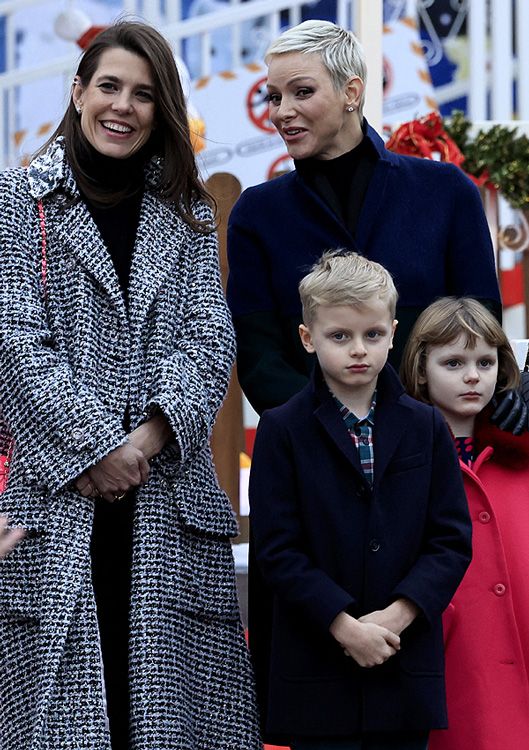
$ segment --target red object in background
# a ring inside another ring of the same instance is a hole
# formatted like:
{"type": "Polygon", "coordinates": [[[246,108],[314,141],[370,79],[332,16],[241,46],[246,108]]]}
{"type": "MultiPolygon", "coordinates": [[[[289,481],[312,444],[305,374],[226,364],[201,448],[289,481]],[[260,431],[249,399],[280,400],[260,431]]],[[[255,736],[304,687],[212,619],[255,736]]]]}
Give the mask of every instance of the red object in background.
{"type": "Polygon", "coordinates": [[[432,159],[434,154],[439,154],[440,161],[449,162],[459,166],[464,162],[464,156],[456,144],[448,135],[444,129],[441,116],[435,111],[421,118],[405,123],[396,130],[386,144],[386,149],[405,155],[417,156],[432,159]]]}
{"type": "Polygon", "coordinates": [[[521,262],[509,270],[500,270],[499,277],[502,301],[504,307],[508,307],[523,303],[525,301],[524,292],[524,285],[523,268],[521,262]]]}
{"type": "MultiPolygon", "coordinates": [[[[465,161],[465,157],[460,150],[457,145],[444,129],[442,117],[436,112],[432,112],[423,117],[403,124],[395,131],[386,144],[387,149],[399,154],[427,158],[433,160],[435,155],[439,156],[440,161],[451,163],[463,169],[462,165],[465,161]]],[[[469,173],[465,173],[478,187],[486,184],[489,180],[489,175],[486,169],[478,179],[469,173]]]]}
{"type": "Polygon", "coordinates": [[[102,26],[94,25],[85,31],[76,41],[79,47],[83,50],[85,50],[96,36],[108,26],[102,26]]]}
{"type": "Polygon", "coordinates": [[[245,451],[247,455],[251,458],[255,441],[256,432],[256,428],[245,428],[245,451]]]}

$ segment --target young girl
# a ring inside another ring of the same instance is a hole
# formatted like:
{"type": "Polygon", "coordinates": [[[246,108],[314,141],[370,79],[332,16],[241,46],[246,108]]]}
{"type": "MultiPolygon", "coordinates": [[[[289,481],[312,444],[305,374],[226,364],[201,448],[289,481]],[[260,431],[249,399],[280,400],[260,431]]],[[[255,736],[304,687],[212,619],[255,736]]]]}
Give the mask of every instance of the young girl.
{"type": "Polygon", "coordinates": [[[429,750],[526,750],[529,736],[529,647],[526,636],[529,631],[529,587],[526,580],[529,567],[529,432],[518,438],[493,426],[487,417],[491,401],[499,391],[517,387],[520,377],[515,359],[505,334],[493,316],[477,301],[466,298],[443,298],[429,306],[418,319],[408,341],[401,368],[402,381],[414,398],[436,405],[447,419],[457,445],[473,526],[473,560],[444,617],[449,730],[430,733],[429,750]]]}

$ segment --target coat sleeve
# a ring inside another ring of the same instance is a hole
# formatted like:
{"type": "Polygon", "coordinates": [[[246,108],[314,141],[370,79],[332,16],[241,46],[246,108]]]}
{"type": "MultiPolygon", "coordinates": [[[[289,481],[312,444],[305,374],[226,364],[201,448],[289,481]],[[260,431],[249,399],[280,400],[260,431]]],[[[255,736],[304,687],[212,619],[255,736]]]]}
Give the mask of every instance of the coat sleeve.
{"type": "Polygon", "coordinates": [[[436,409],[432,409],[433,419],[433,442],[430,493],[426,529],[419,556],[410,571],[394,590],[392,598],[406,597],[418,605],[429,622],[440,616],[450,602],[470,563],[472,552],[471,539],[472,527],[460,469],[451,435],[443,417],[436,409]]]}
{"type": "Polygon", "coordinates": [[[296,486],[292,456],[293,449],[284,428],[271,410],[262,416],[257,432],[252,461],[249,490],[251,523],[255,544],[256,559],[266,583],[278,598],[295,608],[301,616],[307,617],[318,627],[326,631],[339,613],[355,604],[354,598],[337,584],[322,570],[313,563],[304,537],[301,506],[296,486]]]}
{"type": "Polygon", "coordinates": [[[230,216],[228,228],[228,248],[229,274],[227,296],[233,317],[237,340],[237,370],[240,383],[248,400],[259,414],[265,410],[282,404],[302,389],[308,381],[308,376],[292,365],[291,344],[285,329],[285,324],[277,313],[277,306],[273,292],[264,244],[252,219],[252,213],[260,208],[251,202],[251,191],[246,191],[235,205],[230,216]]]}
{"type": "Polygon", "coordinates": [[[110,415],[93,393],[75,380],[68,362],[57,351],[52,333],[49,328],[41,283],[41,236],[36,203],[15,179],[17,172],[5,172],[0,184],[0,398],[2,415],[15,442],[15,460],[30,482],[52,493],[58,491],[124,441],[126,437],[119,419],[110,415]]]}
{"type": "Polygon", "coordinates": [[[450,165],[452,184],[450,191],[452,206],[452,217],[447,254],[447,288],[445,294],[449,295],[474,297],[486,305],[501,323],[501,302],[491,236],[478,189],[458,168],[450,165]]]}
{"type": "MultiPolygon", "coordinates": [[[[164,413],[174,433],[182,462],[188,461],[206,444],[227,389],[235,353],[235,344],[231,319],[222,288],[220,276],[217,238],[215,233],[207,235],[195,233],[185,249],[186,283],[180,286],[186,291],[182,306],[183,317],[171,352],[156,363],[148,378],[146,415],[160,409],[164,413]]],[[[201,220],[212,220],[210,208],[203,206],[194,214],[201,220]]]]}

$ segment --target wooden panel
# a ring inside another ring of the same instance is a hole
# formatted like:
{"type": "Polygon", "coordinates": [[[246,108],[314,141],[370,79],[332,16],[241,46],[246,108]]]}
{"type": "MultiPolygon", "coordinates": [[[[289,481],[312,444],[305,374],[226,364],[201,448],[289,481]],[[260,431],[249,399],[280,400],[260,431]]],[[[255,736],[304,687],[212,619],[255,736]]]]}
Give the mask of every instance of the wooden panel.
{"type": "MultiPolygon", "coordinates": [[[[246,541],[248,537],[248,518],[239,516],[239,456],[245,447],[242,400],[242,395],[234,367],[226,399],[219,413],[213,432],[211,442],[214,460],[221,487],[226,491],[238,516],[241,530],[239,541],[246,541]]],[[[211,176],[206,183],[207,189],[213,196],[217,204],[217,213],[219,244],[219,256],[223,285],[225,290],[228,276],[227,245],[227,225],[230,212],[241,192],[241,185],[236,177],[227,173],[218,173],[211,176]]]]}

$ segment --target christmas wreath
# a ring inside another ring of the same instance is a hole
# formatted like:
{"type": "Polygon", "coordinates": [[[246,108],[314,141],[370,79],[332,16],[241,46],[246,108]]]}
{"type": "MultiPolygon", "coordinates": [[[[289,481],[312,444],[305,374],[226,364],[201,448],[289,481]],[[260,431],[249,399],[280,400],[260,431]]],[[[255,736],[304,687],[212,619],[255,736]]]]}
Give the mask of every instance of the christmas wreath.
{"type": "Polygon", "coordinates": [[[461,112],[455,111],[450,118],[443,119],[438,113],[431,113],[419,119],[403,124],[392,135],[386,145],[389,150],[399,153],[450,162],[460,166],[476,184],[497,189],[514,208],[529,210],[529,138],[524,135],[518,135],[515,128],[511,129],[502,125],[496,125],[486,130],[481,129],[471,134],[472,123],[461,112]]]}

